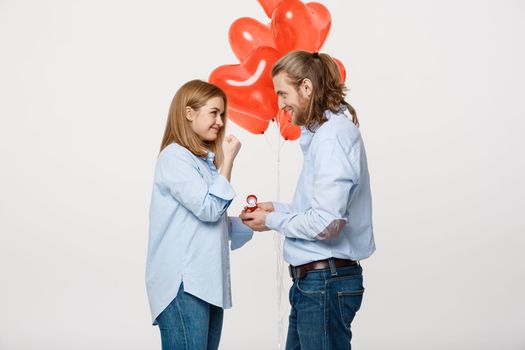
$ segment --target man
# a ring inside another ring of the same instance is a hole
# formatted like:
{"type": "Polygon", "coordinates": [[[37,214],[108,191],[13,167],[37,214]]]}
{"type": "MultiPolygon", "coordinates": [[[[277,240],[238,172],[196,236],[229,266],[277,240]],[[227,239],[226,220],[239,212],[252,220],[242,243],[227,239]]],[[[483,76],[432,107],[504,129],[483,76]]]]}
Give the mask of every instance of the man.
{"type": "Polygon", "coordinates": [[[340,81],[339,71],[335,62],[329,55],[302,51],[293,51],[282,57],[272,68],[272,77],[280,108],[287,110],[291,114],[293,124],[301,126],[300,145],[304,155],[304,163],[292,203],[265,202],[258,205],[258,210],[251,212],[243,211],[240,216],[244,223],[257,231],[275,230],[285,235],[284,258],[290,265],[289,271],[294,283],[290,291],[291,310],[286,346],[286,350],[318,350],[351,349],[351,323],[360,307],[364,291],[361,267],[359,261],[370,256],[375,251],[371,215],[371,196],[368,170],[365,151],[355,111],[345,100],[345,87],[340,81]],[[345,115],[345,110],[351,114],[351,119],[345,115]]]}

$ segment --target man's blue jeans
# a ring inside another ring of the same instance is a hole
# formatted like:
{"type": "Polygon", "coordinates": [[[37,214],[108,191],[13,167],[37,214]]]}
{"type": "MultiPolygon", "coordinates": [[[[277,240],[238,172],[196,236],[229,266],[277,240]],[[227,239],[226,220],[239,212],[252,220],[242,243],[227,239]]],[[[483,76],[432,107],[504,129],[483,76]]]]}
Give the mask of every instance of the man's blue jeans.
{"type": "Polygon", "coordinates": [[[330,350],[351,349],[351,323],[360,307],[364,293],[362,271],[361,265],[310,271],[301,279],[294,279],[289,295],[291,308],[286,346],[286,350],[330,350]]]}
{"type": "Polygon", "coordinates": [[[157,320],[161,334],[162,350],[214,350],[218,349],[221,334],[223,318],[223,309],[219,307],[212,305],[190,294],[184,292],[182,283],[177,295],[164,311],[158,316],[157,320]]]}

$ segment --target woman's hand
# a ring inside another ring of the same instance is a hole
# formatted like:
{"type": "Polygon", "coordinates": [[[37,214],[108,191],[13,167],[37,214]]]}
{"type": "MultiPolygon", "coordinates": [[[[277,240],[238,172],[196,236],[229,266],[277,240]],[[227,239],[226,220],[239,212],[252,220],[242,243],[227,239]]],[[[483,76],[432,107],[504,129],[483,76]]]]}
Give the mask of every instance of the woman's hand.
{"type": "Polygon", "coordinates": [[[224,161],[219,172],[222,175],[229,181],[231,181],[231,174],[233,166],[234,159],[235,159],[241,147],[241,143],[234,135],[229,135],[224,139],[223,146],[224,161]]]}
{"type": "Polygon", "coordinates": [[[229,160],[233,161],[236,157],[241,147],[241,142],[233,135],[229,135],[225,137],[223,144],[223,148],[224,156],[225,160],[229,160]]]}

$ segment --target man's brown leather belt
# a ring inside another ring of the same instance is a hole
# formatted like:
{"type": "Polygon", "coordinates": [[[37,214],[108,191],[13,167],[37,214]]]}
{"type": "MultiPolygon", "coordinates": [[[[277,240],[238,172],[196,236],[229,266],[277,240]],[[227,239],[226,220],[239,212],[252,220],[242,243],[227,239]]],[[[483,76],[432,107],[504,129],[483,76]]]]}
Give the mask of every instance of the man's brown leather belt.
{"type": "Polygon", "coordinates": [[[353,260],[345,259],[333,258],[329,258],[331,259],[320,260],[297,266],[289,265],[289,273],[291,278],[302,278],[310,271],[315,270],[328,269],[330,266],[329,260],[332,259],[334,262],[335,267],[339,267],[352,266],[358,265],[358,262],[353,260]]]}

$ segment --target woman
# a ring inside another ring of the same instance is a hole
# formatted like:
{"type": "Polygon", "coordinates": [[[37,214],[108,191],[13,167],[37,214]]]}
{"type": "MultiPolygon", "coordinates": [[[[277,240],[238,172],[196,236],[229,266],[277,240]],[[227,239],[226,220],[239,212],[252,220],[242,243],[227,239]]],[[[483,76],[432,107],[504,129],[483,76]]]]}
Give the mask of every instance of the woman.
{"type": "Polygon", "coordinates": [[[231,308],[229,265],[229,239],[234,250],[252,238],[253,231],[242,224],[239,219],[227,217],[226,211],[235,195],[229,182],[234,160],[242,144],[233,136],[225,136],[227,101],[225,93],[217,86],[198,80],[193,80],[183,85],[177,92],[172,101],[156,167],[151,203],[148,254],[146,272],[146,283],[154,326],[159,325],[163,349],[217,349],[220,341],[224,308],[231,308]]]}

